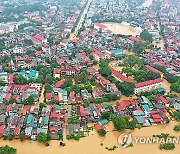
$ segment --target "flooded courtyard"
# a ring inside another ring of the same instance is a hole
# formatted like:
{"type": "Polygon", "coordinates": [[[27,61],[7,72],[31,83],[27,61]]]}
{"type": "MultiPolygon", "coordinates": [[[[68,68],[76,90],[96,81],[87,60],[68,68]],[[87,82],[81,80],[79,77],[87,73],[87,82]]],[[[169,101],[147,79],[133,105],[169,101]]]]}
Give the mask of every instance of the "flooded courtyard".
{"type": "Polygon", "coordinates": [[[128,35],[137,36],[135,35],[140,35],[141,31],[137,30],[134,28],[124,24],[112,22],[103,22],[102,24],[106,26],[108,30],[112,31],[114,34],[128,35]]]}

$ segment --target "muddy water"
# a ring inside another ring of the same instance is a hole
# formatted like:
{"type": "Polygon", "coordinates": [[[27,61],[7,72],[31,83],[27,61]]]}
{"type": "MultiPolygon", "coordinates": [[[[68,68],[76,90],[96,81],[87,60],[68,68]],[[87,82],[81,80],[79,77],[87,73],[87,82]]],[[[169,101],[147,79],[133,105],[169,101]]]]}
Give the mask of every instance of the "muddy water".
{"type": "MultiPolygon", "coordinates": [[[[0,146],[4,145],[8,145],[17,148],[17,154],[71,154],[69,153],[78,154],[102,154],[100,153],[108,154],[110,153],[117,154],[121,153],[126,154],[133,154],[137,153],[142,154],[144,153],[149,154],[179,154],[180,145],[176,145],[176,146],[175,150],[171,151],[162,151],[158,149],[159,144],[136,144],[133,138],[133,145],[135,146],[126,149],[122,149],[118,144],[117,140],[119,135],[123,133],[124,132],[129,132],[129,130],[126,130],[122,132],[114,131],[114,128],[112,122],[109,122],[106,126],[108,132],[106,136],[105,137],[101,137],[94,131],[91,132],[90,135],[84,138],[80,139],[80,141],[69,141],[65,140],[64,142],[66,142],[66,146],[64,147],[60,147],[58,141],[51,141],[49,147],[45,147],[45,146],[37,142],[27,141],[21,142],[18,140],[8,141],[0,140],[0,146]],[[115,151],[111,152],[105,149],[105,147],[113,147],[111,146],[115,145],[119,147],[115,151]],[[103,146],[100,145],[101,141],[103,144],[103,146]]],[[[180,134],[174,131],[173,128],[178,123],[173,121],[168,124],[163,124],[161,125],[138,129],[131,131],[133,137],[138,137],[142,136],[151,137],[153,134],[168,133],[175,136],[180,136],[180,134]]]]}
{"type": "Polygon", "coordinates": [[[167,80],[163,79],[163,82],[162,87],[166,89],[166,92],[170,92],[170,85],[171,85],[167,80]]]}
{"type": "Polygon", "coordinates": [[[102,23],[102,24],[108,27],[106,28],[111,31],[115,34],[130,35],[135,36],[140,34],[140,31],[137,30],[129,26],[123,25],[119,23],[111,22],[106,22],[102,23]]]}
{"type": "Polygon", "coordinates": [[[163,38],[162,37],[159,43],[153,42],[153,45],[156,46],[158,47],[156,48],[161,48],[162,50],[166,48],[164,46],[165,42],[163,38]]]}
{"type": "Polygon", "coordinates": [[[93,68],[98,71],[100,67],[99,68],[99,64],[95,65],[93,65],[93,68]]]}
{"type": "Polygon", "coordinates": [[[41,91],[40,95],[39,100],[35,105],[36,106],[40,106],[38,105],[42,102],[44,102],[44,97],[45,85],[43,85],[41,91]]]}

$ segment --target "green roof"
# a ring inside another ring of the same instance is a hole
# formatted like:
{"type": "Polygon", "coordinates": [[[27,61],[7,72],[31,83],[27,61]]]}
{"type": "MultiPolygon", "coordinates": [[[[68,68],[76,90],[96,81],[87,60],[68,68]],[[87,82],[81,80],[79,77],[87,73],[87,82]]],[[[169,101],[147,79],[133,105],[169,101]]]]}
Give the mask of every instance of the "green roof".
{"type": "Polygon", "coordinates": [[[29,78],[37,78],[38,74],[38,71],[34,70],[29,70],[31,71],[21,71],[20,73],[21,75],[26,77],[29,78]]]}
{"type": "Polygon", "coordinates": [[[145,120],[143,116],[135,116],[136,119],[139,124],[141,124],[145,122],[145,120]]]}
{"type": "Polygon", "coordinates": [[[107,119],[106,119],[99,119],[99,122],[103,125],[109,122],[108,121],[107,119]]]}
{"type": "Polygon", "coordinates": [[[31,123],[33,115],[32,117],[31,113],[29,116],[28,114],[27,121],[28,124],[31,123]]]}
{"type": "Polygon", "coordinates": [[[149,113],[150,111],[150,109],[148,105],[146,104],[144,105],[142,105],[142,107],[145,111],[149,113]]]}
{"type": "Polygon", "coordinates": [[[55,108],[60,109],[64,109],[64,107],[59,105],[55,105],[55,108]]]}
{"type": "Polygon", "coordinates": [[[48,125],[49,120],[49,116],[45,116],[44,119],[44,125],[48,125]]]}
{"type": "Polygon", "coordinates": [[[116,55],[123,54],[124,54],[124,49],[122,48],[118,48],[120,49],[110,50],[111,53],[116,55]]]}

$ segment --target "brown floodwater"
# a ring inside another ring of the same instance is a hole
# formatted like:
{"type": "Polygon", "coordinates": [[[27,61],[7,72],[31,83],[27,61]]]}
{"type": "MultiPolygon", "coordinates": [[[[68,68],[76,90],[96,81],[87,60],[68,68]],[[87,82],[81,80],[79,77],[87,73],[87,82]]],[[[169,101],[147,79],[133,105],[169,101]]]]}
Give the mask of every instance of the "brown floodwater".
{"type": "Polygon", "coordinates": [[[167,93],[170,92],[170,85],[171,85],[167,80],[163,79],[163,82],[162,87],[165,88],[167,93]]]}
{"type": "Polygon", "coordinates": [[[95,64],[97,65],[93,65],[93,68],[98,71],[100,67],[99,68],[99,64],[95,64]]]}
{"type": "Polygon", "coordinates": [[[108,27],[106,28],[111,31],[115,34],[130,35],[135,36],[140,34],[140,31],[137,30],[129,26],[114,22],[103,22],[102,24],[108,27]]]}
{"type": "Polygon", "coordinates": [[[162,150],[162,151],[158,149],[159,144],[136,144],[134,140],[133,141],[133,147],[131,147],[124,149],[120,147],[117,141],[119,135],[125,132],[130,132],[132,133],[132,137],[151,137],[153,134],[168,133],[175,136],[179,136],[180,134],[174,131],[173,129],[177,122],[173,121],[168,124],[163,124],[146,128],[136,129],[132,131],[128,130],[126,130],[122,132],[114,131],[114,128],[112,122],[109,122],[106,126],[106,128],[108,132],[105,137],[101,137],[97,134],[95,130],[90,133],[90,135],[77,141],[72,140],[70,141],[65,140],[63,141],[67,144],[66,145],[65,147],[60,147],[58,141],[50,141],[50,146],[46,148],[43,144],[36,142],[29,141],[27,140],[21,143],[19,140],[7,141],[0,139],[0,146],[8,145],[13,147],[17,149],[17,154],[72,154],[70,153],[77,154],[109,154],[111,153],[116,154],[121,154],[119,153],[128,154],[133,154],[137,153],[142,154],[144,153],[149,154],[179,154],[180,146],[180,145],[176,145],[176,148],[172,151],[166,151],[162,150]],[[119,147],[116,150],[112,152],[105,149],[105,147],[111,148],[112,146],[115,145],[119,147]],[[101,146],[101,141],[103,144],[103,146],[101,146]]]}
{"type": "Polygon", "coordinates": [[[45,85],[43,85],[41,90],[39,100],[35,105],[36,106],[40,106],[38,105],[42,102],[44,102],[44,97],[45,85]]]}
{"type": "Polygon", "coordinates": [[[163,50],[166,48],[164,46],[165,42],[163,38],[162,37],[159,43],[153,42],[153,45],[156,46],[158,47],[156,48],[161,48],[163,50]]]}

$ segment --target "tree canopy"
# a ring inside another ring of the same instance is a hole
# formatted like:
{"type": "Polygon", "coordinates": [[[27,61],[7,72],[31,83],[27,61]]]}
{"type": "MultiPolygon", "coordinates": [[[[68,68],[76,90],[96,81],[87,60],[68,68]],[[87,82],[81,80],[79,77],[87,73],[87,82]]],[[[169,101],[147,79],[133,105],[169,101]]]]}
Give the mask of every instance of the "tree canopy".
{"type": "Polygon", "coordinates": [[[123,61],[124,66],[129,67],[134,69],[138,69],[142,66],[143,62],[142,61],[138,56],[134,55],[130,55],[126,57],[123,61]]]}
{"type": "Polygon", "coordinates": [[[150,42],[152,42],[153,41],[152,34],[151,34],[146,30],[145,30],[141,32],[140,37],[144,40],[150,42]]]}
{"type": "Polygon", "coordinates": [[[127,119],[125,117],[121,116],[114,116],[112,119],[114,126],[117,130],[121,131],[127,128],[127,119]]]}
{"type": "Polygon", "coordinates": [[[16,154],[16,149],[13,148],[6,145],[7,146],[4,146],[0,147],[0,154],[16,154]]]}

